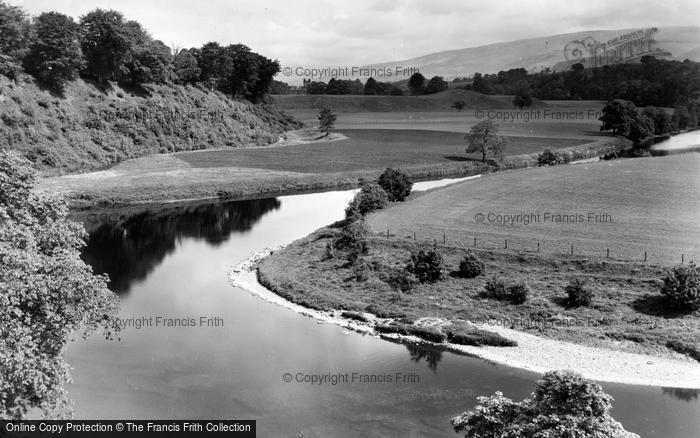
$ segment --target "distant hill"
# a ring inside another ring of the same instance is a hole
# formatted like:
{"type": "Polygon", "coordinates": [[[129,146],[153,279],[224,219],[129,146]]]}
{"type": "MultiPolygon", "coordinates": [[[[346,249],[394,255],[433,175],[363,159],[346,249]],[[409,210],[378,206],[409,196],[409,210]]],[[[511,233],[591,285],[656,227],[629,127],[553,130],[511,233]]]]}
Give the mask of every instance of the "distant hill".
{"type": "MultiPolygon", "coordinates": [[[[567,66],[564,50],[569,42],[589,38],[598,41],[607,41],[640,29],[621,29],[619,30],[595,30],[499,43],[456,50],[438,52],[411,59],[373,64],[366,66],[370,68],[387,68],[393,70],[396,66],[415,67],[425,76],[441,75],[448,79],[481,73],[497,73],[498,71],[522,67],[530,71],[539,71],[544,68],[561,68],[567,66]]],[[[670,53],[664,59],[669,59],[700,61],[700,27],[662,27],[653,34],[654,43],[653,47],[661,52],[670,53]]]]}
{"type": "MultiPolygon", "coordinates": [[[[465,101],[465,109],[513,109],[512,96],[500,96],[486,95],[466,90],[452,89],[433,94],[418,96],[367,96],[345,95],[276,95],[271,98],[278,108],[284,111],[291,111],[329,107],[336,112],[373,112],[450,111],[451,105],[458,100],[465,101]]],[[[534,98],[533,107],[542,107],[547,105],[534,98]]]]}
{"type": "Polygon", "coordinates": [[[190,86],[166,85],[147,85],[139,91],[121,89],[117,84],[105,92],[81,80],[68,83],[63,96],[56,96],[38,86],[32,77],[22,74],[14,80],[0,73],[0,148],[17,149],[46,174],[52,174],[92,170],[105,167],[127,159],[152,154],[199,149],[271,144],[277,141],[281,132],[299,127],[297,122],[271,105],[254,105],[246,101],[234,100],[221,93],[190,86]]]}

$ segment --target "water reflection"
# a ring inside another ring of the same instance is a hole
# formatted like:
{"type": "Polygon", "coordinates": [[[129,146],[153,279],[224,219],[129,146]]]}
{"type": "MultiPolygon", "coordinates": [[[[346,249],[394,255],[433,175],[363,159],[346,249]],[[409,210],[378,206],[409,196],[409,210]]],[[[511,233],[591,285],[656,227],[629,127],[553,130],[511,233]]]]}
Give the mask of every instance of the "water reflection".
{"type": "Polygon", "coordinates": [[[405,344],[406,348],[408,349],[411,360],[418,363],[424,360],[430,370],[436,373],[438,363],[441,361],[443,352],[439,348],[425,344],[405,344]]]}
{"type": "Polygon", "coordinates": [[[173,253],[182,238],[202,239],[212,246],[217,246],[227,241],[232,232],[243,233],[249,231],[262,216],[269,212],[280,208],[281,204],[277,198],[188,206],[172,207],[155,211],[149,210],[117,222],[104,224],[91,232],[87,245],[82,254],[83,260],[91,266],[96,273],[110,275],[110,289],[121,295],[126,294],[134,283],[145,279],[163,260],[168,254],[173,253]]]}
{"type": "Polygon", "coordinates": [[[676,399],[687,402],[692,402],[697,400],[700,396],[700,389],[686,388],[675,388],[663,387],[661,392],[665,395],[668,395],[676,399]]]}

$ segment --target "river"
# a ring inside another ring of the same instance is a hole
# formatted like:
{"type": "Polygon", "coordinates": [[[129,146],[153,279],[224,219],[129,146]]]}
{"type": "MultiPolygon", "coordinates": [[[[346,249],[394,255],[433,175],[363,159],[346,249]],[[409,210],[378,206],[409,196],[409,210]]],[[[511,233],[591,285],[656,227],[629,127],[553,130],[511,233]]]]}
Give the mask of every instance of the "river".
{"type": "MultiPolygon", "coordinates": [[[[71,344],[65,357],[72,366],[74,382],[69,388],[77,418],[102,419],[257,419],[259,437],[455,437],[448,419],[474,406],[476,397],[500,390],[508,397],[520,400],[530,394],[536,374],[430,348],[401,345],[321,323],[260,299],[229,284],[228,274],[232,266],[258,250],[294,240],[341,218],[353,191],[308,194],[258,200],[166,207],[95,224],[95,217],[78,216],[92,232],[83,256],[97,271],[109,273],[112,287],[121,297],[123,322],[149,322],[162,326],[126,327],[119,342],[109,342],[97,336],[71,344]],[[349,381],[316,385],[298,381],[313,375],[343,376],[347,373],[349,381]],[[165,327],[161,317],[188,322],[191,326],[165,327]],[[354,376],[367,376],[375,382],[352,382],[354,376]],[[282,380],[286,372],[292,374],[292,383],[282,380]]],[[[700,391],[603,383],[603,388],[615,398],[613,416],[627,428],[645,437],[694,438],[700,430],[700,391]]]]}

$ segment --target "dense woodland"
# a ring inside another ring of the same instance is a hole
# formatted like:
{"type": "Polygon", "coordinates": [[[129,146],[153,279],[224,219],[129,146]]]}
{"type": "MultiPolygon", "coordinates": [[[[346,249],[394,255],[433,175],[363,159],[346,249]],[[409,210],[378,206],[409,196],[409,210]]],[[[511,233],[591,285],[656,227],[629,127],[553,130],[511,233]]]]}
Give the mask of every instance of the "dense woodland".
{"type": "Polygon", "coordinates": [[[223,46],[215,42],[210,42],[198,48],[182,49],[169,47],[161,41],[154,39],[137,21],[127,20],[119,11],[96,9],[83,16],[76,22],[72,17],[56,12],[46,12],[32,18],[22,9],[0,1],[0,73],[14,78],[23,69],[49,88],[61,92],[66,83],[80,76],[103,87],[113,80],[125,86],[137,87],[147,83],[203,84],[211,90],[215,89],[231,96],[259,102],[269,90],[273,77],[280,69],[279,63],[254,52],[242,43],[223,46]]]}
{"type": "Polygon", "coordinates": [[[624,99],[632,102],[639,107],[649,106],[672,107],[679,105],[686,105],[700,98],[700,64],[686,60],[682,62],[676,61],[659,60],[652,57],[644,57],[641,63],[623,63],[588,69],[584,69],[582,64],[574,64],[568,71],[554,72],[548,69],[537,73],[528,73],[523,67],[486,75],[475,73],[472,84],[466,88],[485,94],[516,94],[523,89],[528,90],[535,98],[556,100],[567,99],[578,99],[601,100],[624,99]]]}

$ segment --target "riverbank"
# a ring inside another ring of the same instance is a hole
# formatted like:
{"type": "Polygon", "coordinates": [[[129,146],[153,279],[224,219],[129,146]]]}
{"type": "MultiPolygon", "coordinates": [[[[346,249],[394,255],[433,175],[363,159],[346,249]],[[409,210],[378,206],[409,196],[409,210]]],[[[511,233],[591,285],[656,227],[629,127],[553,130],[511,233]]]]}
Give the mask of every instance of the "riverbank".
{"type": "MultiPolygon", "coordinates": [[[[539,373],[560,369],[572,370],[590,379],[607,382],[654,386],[685,388],[700,388],[700,366],[687,360],[632,353],[582,345],[550,339],[507,328],[490,325],[479,325],[480,329],[493,332],[518,343],[517,346],[505,347],[459,345],[451,343],[440,343],[439,346],[453,352],[475,356],[495,363],[539,373]]],[[[259,280],[258,264],[274,253],[270,248],[257,253],[232,268],[228,279],[233,286],[242,288],[266,301],[315,319],[321,323],[334,324],[361,333],[407,343],[423,343],[428,342],[417,337],[397,334],[381,334],[375,330],[378,325],[392,322],[392,318],[378,318],[365,312],[367,321],[360,321],[353,317],[343,317],[343,311],[335,309],[322,310],[306,307],[284,298],[263,285],[259,280]]]]}
{"type": "MultiPolygon", "coordinates": [[[[376,152],[383,155],[371,160],[365,165],[340,166],[341,171],[337,171],[334,163],[348,161],[342,148],[337,148],[336,157],[322,160],[328,164],[308,162],[304,157],[314,157],[314,153],[300,149],[309,143],[257,148],[253,152],[241,149],[241,153],[260,153],[262,162],[274,163],[274,169],[238,166],[213,160],[205,165],[194,165],[193,162],[207,156],[217,157],[218,151],[202,151],[185,155],[177,154],[158,155],[130,160],[103,171],[41,179],[39,190],[67,197],[73,209],[120,206],[133,204],[158,203],[212,199],[236,200],[257,197],[268,197],[319,191],[351,189],[360,185],[363,181],[376,178],[389,165],[399,167],[415,181],[470,176],[505,168],[509,169],[536,166],[537,153],[508,156],[500,168],[464,158],[460,160],[453,159],[436,162],[417,160],[408,157],[402,162],[392,150],[376,152]],[[296,170],[288,170],[287,162],[300,161],[308,164],[296,170]],[[273,151],[281,155],[274,159],[264,155],[273,151]]],[[[561,154],[572,160],[601,156],[628,148],[629,142],[620,138],[611,138],[558,149],[561,154]]],[[[327,142],[332,138],[319,140],[313,143],[341,144],[337,141],[327,142]]]]}
{"type": "MultiPolygon", "coordinates": [[[[403,325],[392,330],[406,334],[405,325],[431,328],[440,333],[428,333],[428,339],[444,337],[454,325],[482,323],[476,326],[516,342],[518,347],[488,347],[488,359],[542,373],[548,369],[571,368],[594,379],[630,383],[700,388],[700,365],[690,357],[700,349],[700,314],[670,311],[659,291],[668,268],[680,262],[682,252],[691,261],[698,252],[694,213],[700,207],[692,196],[698,191],[693,179],[700,164],[696,155],[657,158],[644,158],[505,172],[429,192],[370,215],[367,221],[373,233],[367,241],[368,252],[352,263],[344,252],[327,250],[341,232],[341,223],[322,228],[261,260],[257,265],[259,283],[275,294],[305,308],[338,316],[343,310],[375,325],[395,321],[403,325]],[[544,210],[608,212],[611,220],[571,224],[544,220],[507,226],[476,219],[486,206],[498,213],[544,210]],[[407,290],[394,281],[416,247],[438,248],[444,260],[444,278],[438,282],[419,284],[407,290]],[[515,304],[486,298],[482,293],[488,280],[494,276],[510,284],[525,283],[530,291],[525,303],[515,304]],[[568,307],[565,288],[573,278],[582,279],[595,298],[589,307],[568,307]],[[466,251],[473,251],[484,262],[484,274],[474,279],[459,278],[455,271],[466,251]],[[576,254],[555,245],[568,238],[576,254]],[[664,212],[674,210],[675,223],[664,221],[664,212]],[[652,244],[653,251],[644,249],[647,243],[652,244]],[[677,199],[685,199],[682,209],[677,199]],[[604,250],[612,247],[612,256],[604,250]]],[[[451,350],[458,347],[440,343],[451,350]]]]}

